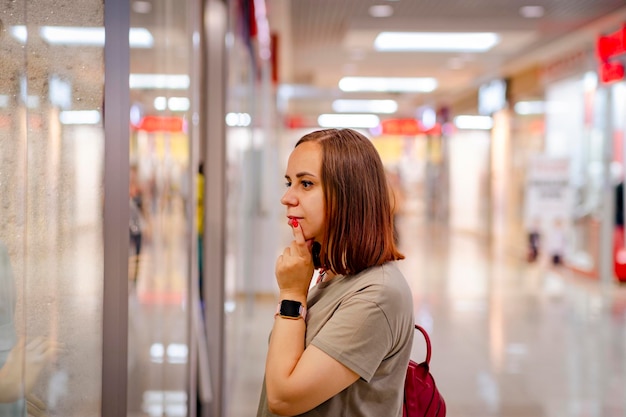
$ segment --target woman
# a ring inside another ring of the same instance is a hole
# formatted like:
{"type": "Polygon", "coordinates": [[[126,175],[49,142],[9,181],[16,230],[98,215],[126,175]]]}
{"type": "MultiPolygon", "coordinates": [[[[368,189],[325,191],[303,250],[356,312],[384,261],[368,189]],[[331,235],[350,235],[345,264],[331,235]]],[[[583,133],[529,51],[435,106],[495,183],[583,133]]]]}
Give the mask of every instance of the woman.
{"type": "Polygon", "coordinates": [[[313,132],[300,139],[289,158],[286,175],[287,190],[281,200],[287,209],[288,224],[292,227],[294,239],[277,260],[275,272],[280,292],[280,299],[270,339],[265,369],[266,375],[257,416],[345,416],[398,417],[402,416],[403,387],[412,344],[414,323],[411,291],[394,261],[403,259],[394,242],[390,196],[382,162],[371,142],[357,131],[332,129],[313,132]],[[316,267],[320,272],[317,284],[309,290],[316,267]]]}

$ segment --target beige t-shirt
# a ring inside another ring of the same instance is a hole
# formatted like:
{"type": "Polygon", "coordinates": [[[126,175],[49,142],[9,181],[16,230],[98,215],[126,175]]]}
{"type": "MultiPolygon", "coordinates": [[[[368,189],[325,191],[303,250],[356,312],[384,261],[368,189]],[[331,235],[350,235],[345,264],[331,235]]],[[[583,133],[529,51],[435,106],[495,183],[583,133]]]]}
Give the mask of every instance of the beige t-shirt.
{"type": "MultiPolygon", "coordinates": [[[[405,279],[393,261],[382,266],[370,268],[354,276],[338,276],[327,282],[322,282],[311,289],[308,298],[307,326],[305,346],[314,345],[359,375],[359,379],[343,391],[301,416],[350,417],[402,417],[403,388],[414,335],[414,317],[411,291],[405,279]]],[[[274,417],[268,410],[264,383],[257,417],[274,417]]]]}

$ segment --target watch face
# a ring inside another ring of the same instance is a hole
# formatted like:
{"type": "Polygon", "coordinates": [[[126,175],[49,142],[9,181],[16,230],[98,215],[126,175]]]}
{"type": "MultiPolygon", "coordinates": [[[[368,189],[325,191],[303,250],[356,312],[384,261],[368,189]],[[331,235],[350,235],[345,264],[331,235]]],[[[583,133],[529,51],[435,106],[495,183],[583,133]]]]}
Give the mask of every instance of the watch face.
{"type": "Polygon", "coordinates": [[[300,302],[291,300],[284,300],[281,302],[280,315],[290,317],[300,317],[300,310],[302,305],[300,302]]]}

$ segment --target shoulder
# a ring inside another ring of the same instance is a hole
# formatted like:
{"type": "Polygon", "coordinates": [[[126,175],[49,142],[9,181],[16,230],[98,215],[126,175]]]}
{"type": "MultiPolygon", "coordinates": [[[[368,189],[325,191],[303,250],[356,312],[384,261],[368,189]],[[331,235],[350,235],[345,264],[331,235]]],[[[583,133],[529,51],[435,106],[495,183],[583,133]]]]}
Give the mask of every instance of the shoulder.
{"type": "Polygon", "coordinates": [[[407,281],[397,265],[397,261],[391,261],[379,266],[372,267],[354,276],[353,279],[359,282],[363,289],[368,288],[385,292],[406,291],[410,291],[407,281]]]}
{"type": "Polygon", "coordinates": [[[353,293],[353,297],[368,301],[376,304],[384,310],[391,309],[401,309],[406,308],[412,310],[412,299],[411,290],[404,276],[395,262],[388,262],[382,265],[370,268],[353,277],[354,284],[358,289],[353,293]]]}

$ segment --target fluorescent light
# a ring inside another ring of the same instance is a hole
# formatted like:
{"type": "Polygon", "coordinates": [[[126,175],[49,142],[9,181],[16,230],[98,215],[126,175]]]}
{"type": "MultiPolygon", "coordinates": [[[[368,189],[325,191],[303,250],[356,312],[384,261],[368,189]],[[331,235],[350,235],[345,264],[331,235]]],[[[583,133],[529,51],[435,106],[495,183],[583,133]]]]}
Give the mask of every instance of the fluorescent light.
{"type": "Polygon", "coordinates": [[[342,113],[382,113],[389,114],[397,112],[398,105],[395,100],[351,100],[339,99],[341,100],[336,100],[332,103],[332,107],[335,112],[342,113]]]}
{"type": "Polygon", "coordinates": [[[100,46],[104,45],[105,37],[104,28],[100,27],[59,27],[45,26],[40,28],[40,35],[47,43],[57,45],[85,45],[100,46]]]}
{"type": "Polygon", "coordinates": [[[485,32],[454,33],[422,32],[381,32],[376,38],[374,42],[375,49],[381,51],[406,51],[459,52],[483,52],[487,51],[496,45],[500,39],[499,35],[495,33],[485,32]]]}
{"type": "Polygon", "coordinates": [[[333,128],[342,128],[346,127],[359,128],[373,128],[378,126],[380,122],[379,118],[375,115],[369,114],[323,114],[318,117],[318,124],[320,127],[333,128]]]}
{"type": "Polygon", "coordinates": [[[88,110],[86,111],[63,111],[59,113],[59,118],[61,123],[66,125],[73,124],[96,124],[100,122],[100,112],[96,110],[88,110]]]}
{"type": "Polygon", "coordinates": [[[437,85],[436,79],[428,77],[417,78],[404,78],[366,77],[343,77],[339,83],[339,88],[343,91],[355,92],[356,91],[391,92],[431,92],[436,89],[437,85]]]}
{"type": "Polygon", "coordinates": [[[487,130],[491,129],[493,125],[493,119],[489,116],[481,116],[465,115],[461,115],[454,118],[454,122],[455,126],[459,129],[487,130]]]}
{"type": "Polygon", "coordinates": [[[187,89],[190,83],[189,76],[185,74],[173,74],[169,75],[165,74],[130,74],[129,81],[130,88],[139,89],[187,89]]]}
{"type": "MultiPolygon", "coordinates": [[[[54,45],[72,45],[95,46],[103,46],[105,41],[105,31],[103,27],[72,27],[50,26],[44,26],[40,28],[40,36],[48,43],[54,45]]],[[[129,41],[130,47],[137,48],[152,48],[154,40],[150,32],[144,28],[130,28],[129,35],[129,41]]]]}
{"type": "Polygon", "coordinates": [[[27,30],[26,26],[22,25],[11,26],[10,31],[11,35],[22,44],[26,43],[28,36],[27,30]]]}
{"type": "Polygon", "coordinates": [[[517,114],[524,115],[543,114],[545,111],[545,103],[542,101],[521,101],[514,104],[514,109],[517,114]]]}

